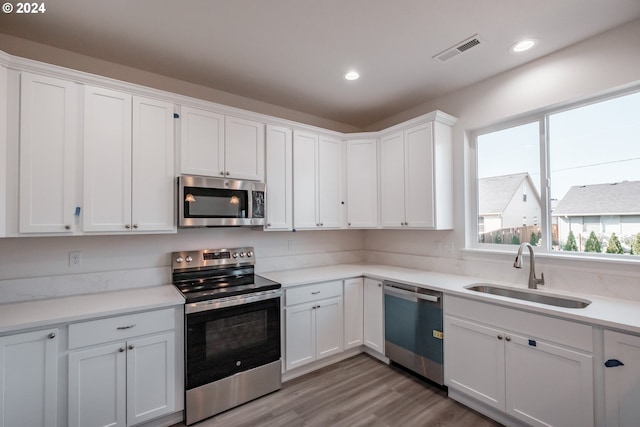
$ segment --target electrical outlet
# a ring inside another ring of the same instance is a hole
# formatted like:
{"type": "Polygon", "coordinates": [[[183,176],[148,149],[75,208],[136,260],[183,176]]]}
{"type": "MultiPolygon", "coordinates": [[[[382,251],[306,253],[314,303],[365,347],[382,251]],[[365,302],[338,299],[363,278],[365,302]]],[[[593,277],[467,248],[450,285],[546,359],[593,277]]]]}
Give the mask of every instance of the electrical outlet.
{"type": "Polygon", "coordinates": [[[71,251],[73,252],[69,252],[69,268],[74,269],[80,268],[82,264],[82,252],[78,251],[71,251]]]}

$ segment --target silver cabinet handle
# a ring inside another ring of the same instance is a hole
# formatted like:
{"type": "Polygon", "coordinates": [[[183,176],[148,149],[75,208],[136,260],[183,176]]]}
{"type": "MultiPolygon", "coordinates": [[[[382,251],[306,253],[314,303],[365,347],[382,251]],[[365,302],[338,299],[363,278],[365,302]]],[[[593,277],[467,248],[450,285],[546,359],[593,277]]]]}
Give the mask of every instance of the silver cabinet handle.
{"type": "Polygon", "coordinates": [[[506,341],[511,341],[511,337],[507,336],[505,338],[506,341]]]}
{"type": "Polygon", "coordinates": [[[49,339],[52,339],[56,337],[56,334],[54,333],[50,333],[48,336],[49,339]]]}
{"type": "Polygon", "coordinates": [[[117,330],[124,330],[133,328],[137,325],[136,324],[132,324],[132,325],[123,326],[117,327],[117,330]]]}
{"type": "Polygon", "coordinates": [[[321,294],[320,293],[320,291],[314,291],[310,293],[313,295],[321,294]]]}

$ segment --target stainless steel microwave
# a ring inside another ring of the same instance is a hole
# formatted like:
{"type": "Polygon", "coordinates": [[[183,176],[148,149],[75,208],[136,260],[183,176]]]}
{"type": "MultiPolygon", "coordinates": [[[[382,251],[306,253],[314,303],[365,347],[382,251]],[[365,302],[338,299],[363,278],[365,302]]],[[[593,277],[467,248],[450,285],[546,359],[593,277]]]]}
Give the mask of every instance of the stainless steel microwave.
{"type": "Polygon", "coordinates": [[[218,178],[183,175],[178,177],[178,228],[197,227],[254,226],[260,226],[265,224],[265,184],[258,182],[218,178]]]}

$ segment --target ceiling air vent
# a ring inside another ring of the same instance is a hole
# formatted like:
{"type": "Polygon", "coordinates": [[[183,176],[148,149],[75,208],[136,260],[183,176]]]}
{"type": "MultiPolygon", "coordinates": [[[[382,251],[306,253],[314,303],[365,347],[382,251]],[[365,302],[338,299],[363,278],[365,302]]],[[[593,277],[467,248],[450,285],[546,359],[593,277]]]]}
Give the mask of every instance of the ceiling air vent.
{"type": "Polygon", "coordinates": [[[481,44],[482,40],[477,34],[437,54],[432,58],[441,62],[445,62],[450,59],[472,48],[481,44]]]}

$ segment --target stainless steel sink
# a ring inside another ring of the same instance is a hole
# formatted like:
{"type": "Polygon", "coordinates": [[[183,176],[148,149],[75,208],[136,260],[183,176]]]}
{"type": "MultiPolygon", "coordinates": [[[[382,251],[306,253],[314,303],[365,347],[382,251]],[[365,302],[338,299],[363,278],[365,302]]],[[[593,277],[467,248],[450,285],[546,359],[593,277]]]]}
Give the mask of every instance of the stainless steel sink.
{"type": "Polygon", "coordinates": [[[585,308],[592,302],[588,300],[577,298],[562,297],[545,294],[531,292],[509,288],[502,287],[490,284],[478,283],[466,287],[466,289],[477,292],[484,293],[528,301],[538,303],[556,306],[566,308],[585,308]]]}

